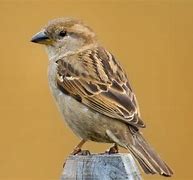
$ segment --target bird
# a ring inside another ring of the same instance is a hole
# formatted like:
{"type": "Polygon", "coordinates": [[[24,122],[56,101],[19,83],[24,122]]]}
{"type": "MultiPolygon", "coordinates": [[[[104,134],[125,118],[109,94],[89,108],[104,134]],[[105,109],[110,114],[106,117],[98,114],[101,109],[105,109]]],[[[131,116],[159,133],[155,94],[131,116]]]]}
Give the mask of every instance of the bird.
{"type": "Polygon", "coordinates": [[[69,17],[64,17],[51,20],[37,33],[32,37],[31,42],[44,45],[48,56],[48,80],[50,89],[59,110],[67,124],[72,130],[81,140],[79,144],[74,149],[71,154],[76,155],[82,151],[82,146],[88,141],[92,141],[104,143],[113,143],[108,152],[109,154],[118,152],[118,146],[125,148],[135,157],[139,164],[146,174],[158,174],[169,177],[173,174],[172,170],[160,157],[145,139],[141,131],[146,126],[141,117],[136,96],[131,86],[126,73],[117,59],[114,55],[103,47],[98,40],[96,33],[87,25],[81,20],[69,17]]]}

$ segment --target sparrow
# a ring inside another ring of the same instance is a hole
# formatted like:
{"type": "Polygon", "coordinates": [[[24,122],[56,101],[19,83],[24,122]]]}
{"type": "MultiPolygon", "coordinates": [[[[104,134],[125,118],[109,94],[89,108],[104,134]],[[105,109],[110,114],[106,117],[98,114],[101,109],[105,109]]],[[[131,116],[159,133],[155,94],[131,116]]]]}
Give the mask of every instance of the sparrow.
{"type": "Polygon", "coordinates": [[[83,145],[87,140],[98,142],[115,144],[109,149],[109,153],[114,153],[118,152],[118,146],[122,147],[130,151],[137,160],[146,174],[159,174],[165,176],[171,176],[173,172],[154,150],[144,138],[140,130],[146,126],[141,118],[137,100],[125,72],[116,58],[98,42],[95,32],[82,21],[74,18],[60,18],[52,20],[39,32],[32,37],[31,41],[37,43],[45,45],[49,60],[48,71],[48,75],[49,87],[58,107],[66,122],[72,130],[81,140],[79,144],[74,149],[72,153],[74,155],[80,152],[83,145]]]}

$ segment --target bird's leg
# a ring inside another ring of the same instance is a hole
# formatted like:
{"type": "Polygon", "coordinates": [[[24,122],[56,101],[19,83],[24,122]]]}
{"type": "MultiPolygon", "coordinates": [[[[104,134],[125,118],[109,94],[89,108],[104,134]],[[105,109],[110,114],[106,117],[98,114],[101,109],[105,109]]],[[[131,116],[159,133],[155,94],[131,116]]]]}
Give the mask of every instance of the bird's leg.
{"type": "Polygon", "coordinates": [[[118,153],[118,147],[116,143],[114,143],[112,147],[111,147],[105,152],[109,154],[113,154],[118,153]]]}
{"type": "Polygon", "coordinates": [[[80,142],[74,149],[71,153],[71,155],[77,155],[75,154],[85,155],[90,154],[90,152],[86,150],[84,151],[81,150],[82,147],[86,141],[87,140],[82,139],[80,142]],[[87,153],[86,154],[86,152],[87,152],[87,153]]]}

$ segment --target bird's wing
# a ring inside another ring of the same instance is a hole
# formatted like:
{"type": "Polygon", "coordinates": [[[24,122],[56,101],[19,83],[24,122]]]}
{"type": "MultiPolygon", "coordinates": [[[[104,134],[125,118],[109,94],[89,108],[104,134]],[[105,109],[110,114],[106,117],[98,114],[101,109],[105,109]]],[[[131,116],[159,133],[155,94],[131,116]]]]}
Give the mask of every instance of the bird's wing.
{"type": "Polygon", "coordinates": [[[96,47],[96,48],[85,50],[76,54],[61,58],[56,62],[58,64],[57,75],[57,84],[60,90],[68,94],[76,99],[80,102],[94,110],[98,112],[107,116],[121,120],[136,127],[145,127],[144,123],[140,118],[139,111],[136,98],[130,86],[126,75],[114,56],[107,51],[101,47],[96,47]]]}

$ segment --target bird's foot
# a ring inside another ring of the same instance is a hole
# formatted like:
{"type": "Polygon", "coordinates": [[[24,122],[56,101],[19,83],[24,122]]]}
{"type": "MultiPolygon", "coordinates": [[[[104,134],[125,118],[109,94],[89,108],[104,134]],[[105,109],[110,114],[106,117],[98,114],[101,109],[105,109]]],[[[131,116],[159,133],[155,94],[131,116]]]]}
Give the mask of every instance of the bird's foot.
{"type": "Polygon", "coordinates": [[[77,154],[77,155],[81,155],[86,156],[91,154],[89,150],[82,150],[78,153],[77,154]]]}
{"type": "Polygon", "coordinates": [[[76,155],[82,151],[81,148],[76,147],[70,154],[71,155],[76,155]]]}
{"type": "Polygon", "coordinates": [[[107,150],[106,149],[105,153],[110,154],[115,154],[119,152],[118,150],[118,146],[115,144],[107,150]]]}
{"type": "Polygon", "coordinates": [[[69,155],[90,155],[91,154],[89,150],[82,150],[79,148],[75,148],[71,154],[69,155]]]}

